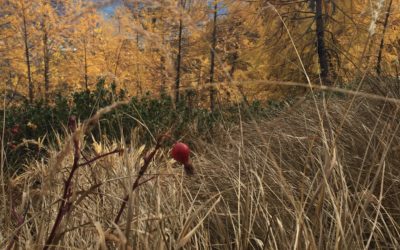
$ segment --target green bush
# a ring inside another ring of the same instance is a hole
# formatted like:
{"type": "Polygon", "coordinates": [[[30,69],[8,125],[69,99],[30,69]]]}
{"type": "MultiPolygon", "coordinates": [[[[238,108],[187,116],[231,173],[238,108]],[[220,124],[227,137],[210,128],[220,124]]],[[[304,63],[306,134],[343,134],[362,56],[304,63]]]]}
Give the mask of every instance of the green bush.
{"type": "MultiPolygon", "coordinates": [[[[174,100],[169,96],[163,93],[159,98],[155,98],[148,93],[139,99],[135,97],[131,98],[128,104],[120,107],[102,117],[98,125],[92,131],[94,138],[99,141],[104,134],[110,139],[120,139],[123,134],[128,143],[133,128],[142,127],[144,123],[147,128],[143,128],[140,139],[145,143],[152,140],[151,134],[157,136],[167,131],[171,133],[173,139],[178,139],[183,137],[188,138],[193,136],[207,138],[212,138],[213,129],[218,122],[238,122],[238,108],[242,109],[242,119],[271,115],[283,106],[278,103],[270,103],[266,108],[259,102],[254,102],[249,106],[241,104],[231,105],[221,108],[214,112],[210,112],[206,109],[198,107],[189,107],[184,97],[176,106],[174,100]]],[[[82,91],[73,93],[70,97],[58,94],[53,103],[49,104],[40,99],[32,104],[24,103],[7,108],[5,120],[5,137],[8,166],[17,166],[26,159],[33,156],[40,156],[42,152],[38,151],[35,145],[22,146],[15,149],[25,138],[35,140],[46,136],[46,143],[54,142],[56,134],[64,134],[69,117],[75,115],[81,122],[92,116],[99,109],[107,106],[118,100],[126,100],[126,95],[124,90],[117,91],[115,84],[106,85],[105,80],[100,80],[93,91],[82,91]]]]}

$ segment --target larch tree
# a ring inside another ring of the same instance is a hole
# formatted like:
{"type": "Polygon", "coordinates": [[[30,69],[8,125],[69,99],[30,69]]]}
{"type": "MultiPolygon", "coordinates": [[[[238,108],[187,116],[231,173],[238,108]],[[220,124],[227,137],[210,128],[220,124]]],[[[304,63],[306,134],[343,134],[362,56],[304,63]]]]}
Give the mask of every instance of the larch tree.
{"type": "Polygon", "coordinates": [[[51,93],[81,89],[90,90],[99,76],[111,81],[121,88],[126,88],[130,94],[139,96],[146,92],[169,94],[178,102],[186,97],[191,106],[197,97],[201,106],[205,104],[214,110],[217,97],[222,101],[224,92],[229,100],[237,100],[242,94],[236,91],[233,85],[216,83],[234,81],[243,87],[244,93],[260,93],[262,88],[271,93],[288,91],[286,88],[259,86],[255,87],[254,80],[276,80],[306,82],[308,76],[312,82],[333,83],[350,81],[372,67],[377,74],[398,75],[399,67],[399,0],[373,1],[368,5],[365,0],[313,0],[297,1],[275,0],[243,1],[233,0],[215,1],[193,0],[124,0],[113,6],[112,11],[106,13],[97,7],[99,1],[49,0],[0,0],[1,5],[0,14],[0,78],[10,92],[18,93],[31,101],[43,97],[51,101],[51,93]],[[198,94],[188,92],[195,89],[198,94]]]}
{"type": "Polygon", "coordinates": [[[385,19],[383,25],[383,30],[380,44],[378,53],[376,69],[377,74],[380,75],[382,70],[382,66],[381,66],[383,51],[384,50],[385,36],[388,28],[389,20],[390,14],[391,16],[393,0],[389,0],[389,1],[386,13],[385,14],[385,19]]]}
{"type": "Polygon", "coordinates": [[[213,86],[214,82],[215,66],[215,62],[217,38],[217,27],[218,7],[218,1],[214,1],[213,6],[213,10],[212,35],[211,41],[210,58],[210,81],[209,79],[210,86],[210,110],[214,112],[215,106],[215,90],[213,86]]]}
{"type": "Polygon", "coordinates": [[[179,0],[179,21],[178,30],[177,45],[178,49],[176,57],[176,68],[175,89],[175,100],[176,104],[178,104],[180,100],[180,93],[181,75],[181,71],[182,53],[183,28],[184,29],[183,19],[182,15],[185,8],[186,0],[179,0]]]}
{"type": "Polygon", "coordinates": [[[329,74],[329,65],[327,51],[325,44],[325,26],[323,16],[323,9],[322,5],[323,0],[315,0],[315,14],[316,26],[317,48],[318,56],[319,60],[319,64],[321,73],[320,73],[323,83],[327,84],[329,82],[328,78],[329,74]]]}
{"type": "Polygon", "coordinates": [[[31,67],[30,36],[28,18],[28,12],[27,3],[23,0],[19,0],[18,4],[17,4],[20,15],[22,19],[22,36],[24,43],[25,54],[26,66],[27,77],[28,81],[29,100],[32,104],[34,97],[34,88],[33,84],[31,67]]]}
{"type": "Polygon", "coordinates": [[[81,12],[83,13],[72,22],[76,25],[69,37],[64,42],[62,54],[63,61],[69,59],[75,63],[68,67],[69,71],[64,75],[64,79],[75,84],[79,85],[86,90],[89,90],[93,79],[100,75],[100,72],[105,72],[102,61],[100,47],[102,44],[102,33],[98,26],[101,19],[94,9],[89,7],[81,6],[81,12]],[[79,72],[79,74],[74,73],[72,72],[79,72]]]}
{"type": "Polygon", "coordinates": [[[44,90],[44,97],[46,101],[48,101],[51,81],[50,78],[50,71],[51,49],[51,44],[55,39],[50,38],[50,32],[51,26],[55,25],[54,14],[54,9],[50,4],[49,0],[42,0],[41,5],[41,23],[40,27],[42,35],[43,59],[43,68],[44,90]]]}

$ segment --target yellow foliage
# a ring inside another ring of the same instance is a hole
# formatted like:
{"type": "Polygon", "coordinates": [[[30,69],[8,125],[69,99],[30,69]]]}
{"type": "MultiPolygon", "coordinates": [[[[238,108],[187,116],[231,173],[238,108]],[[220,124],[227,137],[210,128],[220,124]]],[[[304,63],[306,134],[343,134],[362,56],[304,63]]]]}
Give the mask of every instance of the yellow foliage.
{"type": "MultiPolygon", "coordinates": [[[[115,82],[119,88],[126,88],[130,95],[139,95],[151,91],[154,95],[164,90],[173,93],[177,76],[178,32],[179,22],[183,24],[180,82],[181,87],[197,89],[210,82],[210,54],[212,30],[211,7],[207,1],[193,0],[181,7],[179,0],[153,1],[125,1],[117,7],[111,15],[106,15],[92,3],[82,1],[8,0],[0,12],[2,19],[0,23],[0,57],[1,69],[0,80],[6,84],[1,86],[27,95],[27,67],[23,28],[23,9],[25,14],[33,81],[37,98],[44,95],[44,54],[43,33],[48,32],[49,46],[50,89],[52,93],[70,91],[94,87],[99,77],[115,82]]],[[[295,1],[287,5],[280,1],[218,1],[217,37],[214,82],[246,81],[267,79],[306,82],[306,74],[314,81],[318,81],[320,69],[316,44],[315,10],[311,2],[295,1]]],[[[384,30],[383,26],[389,1],[385,1],[382,6],[366,0],[323,1],[326,48],[330,62],[330,69],[334,81],[343,82],[351,81],[365,70],[375,68],[384,30]]],[[[381,66],[386,75],[394,75],[398,72],[400,41],[399,33],[400,19],[400,0],[394,0],[385,34],[381,66]]],[[[264,94],[257,86],[242,86],[243,94],[235,90],[219,90],[222,96],[224,91],[229,93],[231,99],[240,99],[242,94],[259,98],[269,98],[271,93],[264,94]]]]}

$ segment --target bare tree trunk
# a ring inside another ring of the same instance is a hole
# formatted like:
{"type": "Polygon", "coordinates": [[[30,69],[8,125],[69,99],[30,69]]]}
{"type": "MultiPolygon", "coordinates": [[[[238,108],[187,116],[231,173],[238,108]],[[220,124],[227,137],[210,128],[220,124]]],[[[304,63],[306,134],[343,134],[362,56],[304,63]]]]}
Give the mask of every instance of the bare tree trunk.
{"type": "Polygon", "coordinates": [[[29,39],[27,27],[26,14],[25,5],[24,0],[20,0],[20,1],[22,8],[23,28],[24,37],[25,52],[27,71],[28,84],[29,96],[29,102],[32,103],[34,98],[33,85],[32,77],[31,72],[30,52],[29,47],[29,39]]]}
{"type": "Polygon", "coordinates": [[[139,44],[139,34],[138,31],[136,35],[137,53],[136,70],[136,81],[137,91],[137,95],[142,95],[142,89],[140,77],[140,66],[138,62],[139,62],[139,44]]]}
{"type": "MultiPolygon", "coordinates": [[[[210,85],[212,85],[214,81],[215,61],[215,55],[217,35],[217,9],[218,5],[216,0],[214,6],[213,26],[212,41],[211,53],[210,68],[210,82],[209,80],[210,85]]],[[[215,91],[213,86],[210,86],[210,107],[211,111],[214,111],[215,105],[215,91]]]]}
{"type": "Polygon", "coordinates": [[[164,53],[165,39],[165,28],[164,13],[163,9],[164,9],[163,3],[164,3],[162,0],[161,5],[160,21],[161,23],[161,34],[162,42],[161,46],[162,48],[160,51],[160,95],[161,97],[164,93],[165,95],[166,83],[166,74],[165,72],[166,68],[165,63],[166,65],[166,58],[164,53]]]}
{"type": "MultiPolygon", "coordinates": [[[[138,95],[142,95],[142,88],[140,78],[140,66],[138,62],[139,60],[140,47],[139,42],[139,33],[137,30],[136,35],[136,45],[137,49],[136,60],[136,84],[137,90],[136,94],[138,95]]],[[[138,22],[139,22],[139,0],[135,1],[134,19],[138,22]]]]}
{"type": "Polygon", "coordinates": [[[322,1],[324,0],[315,0],[316,6],[316,25],[317,45],[317,49],[321,74],[320,74],[322,79],[325,84],[330,84],[328,79],[329,73],[329,67],[328,58],[326,50],[324,38],[324,34],[325,30],[323,17],[322,12],[322,1]]]}
{"type": "MultiPolygon", "coordinates": [[[[178,46],[178,50],[176,66],[176,70],[175,89],[175,97],[176,105],[179,101],[180,97],[180,77],[181,67],[182,47],[182,38],[183,24],[182,17],[180,17],[179,21],[178,46]]],[[[181,1],[181,5],[183,9],[183,1],[181,1]]]]}
{"type": "Polygon", "coordinates": [[[44,79],[45,99],[46,103],[48,100],[50,81],[50,73],[49,75],[50,69],[50,57],[48,41],[48,31],[46,25],[47,17],[46,12],[43,16],[42,28],[43,34],[43,51],[44,71],[44,79]]]}
{"type": "Polygon", "coordinates": [[[166,60],[164,55],[161,55],[160,58],[160,69],[161,79],[160,90],[160,94],[164,94],[165,92],[166,81],[165,66],[166,60]]]}
{"type": "Polygon", "coordinates": [[[377,62],[376,69],[378,75],[382,74],[381,73],[381,65],[382,57],[384,46],[384,40],[386,31],[388,26],[390,14],[391,14],[392,0],[390,0],[386,14],[385,19],[383,30],[382,38],[381,39],[377,62]]]}
{"type": "Polygon", "coordinates": [[[88,90],[89,90],[88,85],[88,70],[87,53],[87,40],[85,36],[84,41],[84,75],[85,89],[88,90]]]}
{"type": "Polygon", "coordinates": [[[48,99],[50,83],[50,57],[48,45],[48,35],[47,31],[43,34],[44,52],[44,73],[45,91],[45,100],[47,101],[48,99]]]}

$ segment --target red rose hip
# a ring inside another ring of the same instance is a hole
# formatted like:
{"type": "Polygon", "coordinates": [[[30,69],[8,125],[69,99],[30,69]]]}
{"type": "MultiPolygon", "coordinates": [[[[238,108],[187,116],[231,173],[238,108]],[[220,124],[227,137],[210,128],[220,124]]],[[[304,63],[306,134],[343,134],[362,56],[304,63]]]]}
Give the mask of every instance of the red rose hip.
{"type": "Polygon", "coordinates": [[[179,142],[175,144],[174,145],[171,152],[171,156],[178,162],[184,164],[189,162],[190,149],[189,149],[188,145],[187,145],[183,143],[179,142]]]}
{"type": "Polygon", "coordinates": [[[171,152],[171,156],[178,162],[184,165],[184,169],[187,174],[189,175],[193,175],[194,173],[194,169],[189,159],[190,157],[190,148],[186,144],[179,142],[175,144],[174,145],[171,152]]]}

